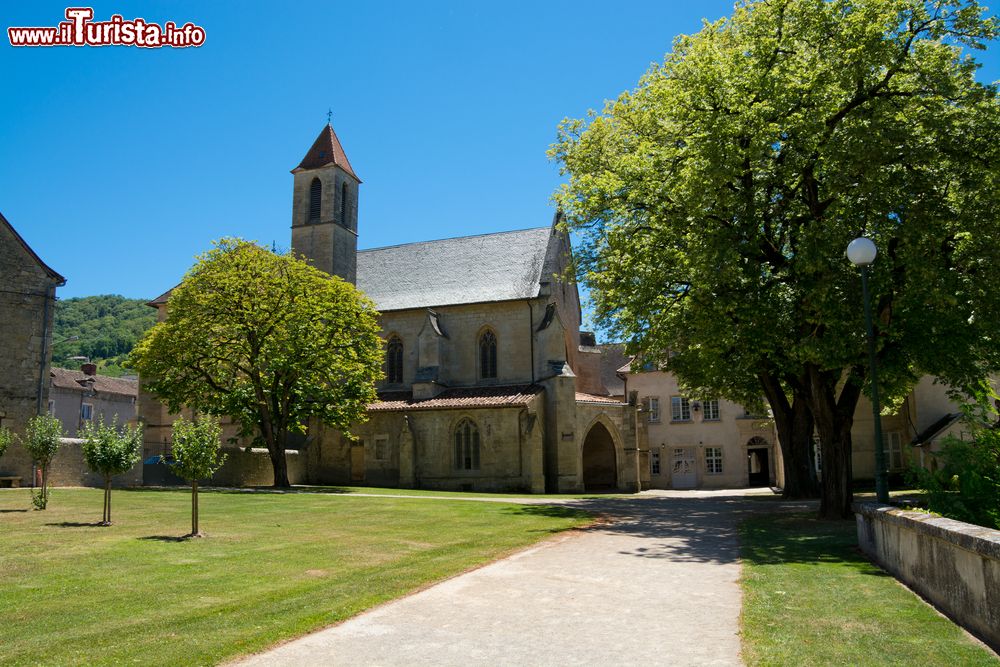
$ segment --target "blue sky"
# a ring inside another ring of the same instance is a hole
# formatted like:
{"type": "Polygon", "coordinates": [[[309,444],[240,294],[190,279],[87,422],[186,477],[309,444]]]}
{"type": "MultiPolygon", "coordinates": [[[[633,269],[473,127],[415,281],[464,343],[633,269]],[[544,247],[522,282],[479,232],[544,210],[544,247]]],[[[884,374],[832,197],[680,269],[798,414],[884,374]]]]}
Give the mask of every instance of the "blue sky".
{"type": "MultiPolygon", "coordinates": [[[[174,284],[212,240],[230,234],[287,247],[290,238],[291,170],[305,153],[333,108],[333,123],[363,184],[360,197],[359,244],[363,248],[435,238],[541,226],[552,221],[551,195],[561,178],[545,154],[561,118],[579,116],[633,86],[651,62],[660,60],[677,34],[697,31],[702,18],[716,19],[730,12],[732,1],[470,3],[466,2],[377,3],[373,2],[119,2],[93,4],[97,21],[117,13],[154,22],[194,22],[207,30],[206,45],[193,49],[82,48],[12,49],[4,37],[0,46],[0,146],[0,209],[45,261],[68,278],[60,298],[107,293],[151,299],[174,284]]],[[[56,26],[67,4],[44,1],[0,5],[2,26],[56,26]]],[[[984,64],[980,80],[1000,80],[1000,47],[976,55],[984,64]]]]}

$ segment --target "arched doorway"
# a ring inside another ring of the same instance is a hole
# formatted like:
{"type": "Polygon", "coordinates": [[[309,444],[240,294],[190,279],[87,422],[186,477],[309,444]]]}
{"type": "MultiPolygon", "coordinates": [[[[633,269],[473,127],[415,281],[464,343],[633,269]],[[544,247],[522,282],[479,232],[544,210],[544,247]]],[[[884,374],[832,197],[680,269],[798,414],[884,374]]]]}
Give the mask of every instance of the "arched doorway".
{"type": "Polygon", "coordinates": [[[617,479],[616,456],[613,438],[605,426],[598,422],[590,430],[585,439],[583,449],[583,483],[586,491],[617,490],[617,479]]]}

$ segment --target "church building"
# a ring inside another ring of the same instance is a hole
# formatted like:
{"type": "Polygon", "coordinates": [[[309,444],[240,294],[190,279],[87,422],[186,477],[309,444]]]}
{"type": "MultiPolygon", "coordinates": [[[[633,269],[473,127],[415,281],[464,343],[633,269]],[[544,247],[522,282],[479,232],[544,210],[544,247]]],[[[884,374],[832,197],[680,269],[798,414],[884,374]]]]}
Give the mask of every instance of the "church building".
{"type": "MultiPolygon", "coordinates": [[[[358,199],[362,185],[331,125],[326,125],[293,173],[292,248],[316,267],[352,283],[376,303],[385,344],[385,377],[379,386],[379,400],[368,407],[368,420],[352,429],[351,437],[321,425],[313,426],[289,468],[293,483],[366,485],[455,490],[540,492],[631,491],[648,486],[649,470],[645,422],[636,401],[612,395],[602,379],[600,350],[593,345],[593,335],[580,331],[581,309],[576,284],[561,279],[571,260],[570,238],[554,224],[524,230],[429,241],[358,251],[358,199]]],[[[168,294],[151,303],[163,312],[168,294]]]]}

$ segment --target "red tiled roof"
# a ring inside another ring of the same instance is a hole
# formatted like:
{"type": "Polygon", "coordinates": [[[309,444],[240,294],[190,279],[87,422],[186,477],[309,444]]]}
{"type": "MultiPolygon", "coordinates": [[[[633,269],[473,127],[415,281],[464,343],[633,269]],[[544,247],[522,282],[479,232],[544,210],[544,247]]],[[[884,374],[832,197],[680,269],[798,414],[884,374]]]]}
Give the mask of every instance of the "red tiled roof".
{"type": "Polygon", "coordinates": [[[335,164],[360,182],[360,178],[354,172],[348,160],[345,152],[338,138],[331,125],[327,123],[303,159],[293,172],[297,170],[316,169],[331,164],[335,164]]]}
{"type": "Polygon", "coordinates": [[[604,403],[621,405],[622,401],[617,398],[609,396],[603,396],[578,392],[574,395],[577,402],[595,403],[604,403]]]}
{"type": "Polygon", "coordinates": [[[133,397],[138,396],[138,381],[129,379],[108,377],[109,376],[88,376],[81,371],[52,367],[50,374],[52,387],[81,391],[86,388],[79,382],[93,377],[94,381],[93,389],[98,393],[105,393],[133,397]]]}
{"type": "Polygon", "coordinates": [[[447,389],[435,398],[420,400],[413,399],[411,392],[401,391],[380,393],[380,401],[368,405],[368,411],[383,411],[414,410],[428,409],[505,407],[526,405],[533,397],[544,390],[540,385],[516,385],[509,386],[462,388],[447,389]]]}

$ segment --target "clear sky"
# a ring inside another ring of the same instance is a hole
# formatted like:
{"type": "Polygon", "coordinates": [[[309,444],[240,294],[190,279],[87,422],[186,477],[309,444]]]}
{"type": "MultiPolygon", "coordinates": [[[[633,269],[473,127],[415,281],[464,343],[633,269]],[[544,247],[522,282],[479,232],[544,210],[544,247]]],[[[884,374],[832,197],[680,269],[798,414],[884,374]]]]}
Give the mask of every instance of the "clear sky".
{"type": "MultiPolygon", "coordinates": [[[[0,210],[46,262],[69,279],[60,298],[107,293],[150,299],[173,286],[211,240],[230,234],[287,247],[290,239],[292,169],[304,155],[333,108],[333,124],[361,180],[359,248],[547,225],[553,214],[550,196],[561,178],[545,153],[563,116],[578,117],[634,85],[651,62],[661,60],[676,35],[698,31],[702,17],[716,19],[730,12],[731,0],[620,2],[559,1],[511,2],[131,2],[93,3],[96,21],[117,13],[158,23],[190,21],[206,29],[206,45],[191,49],[85,48],[12,48],[3,33],[0,57],[0,210]]],[[[55,25],[64,18],[65,2],[0,2],[2,27],[55,25]]],[[[984,64],[980,80],[1000,80],[1000,46],[976,55],[984,64]]]]}

